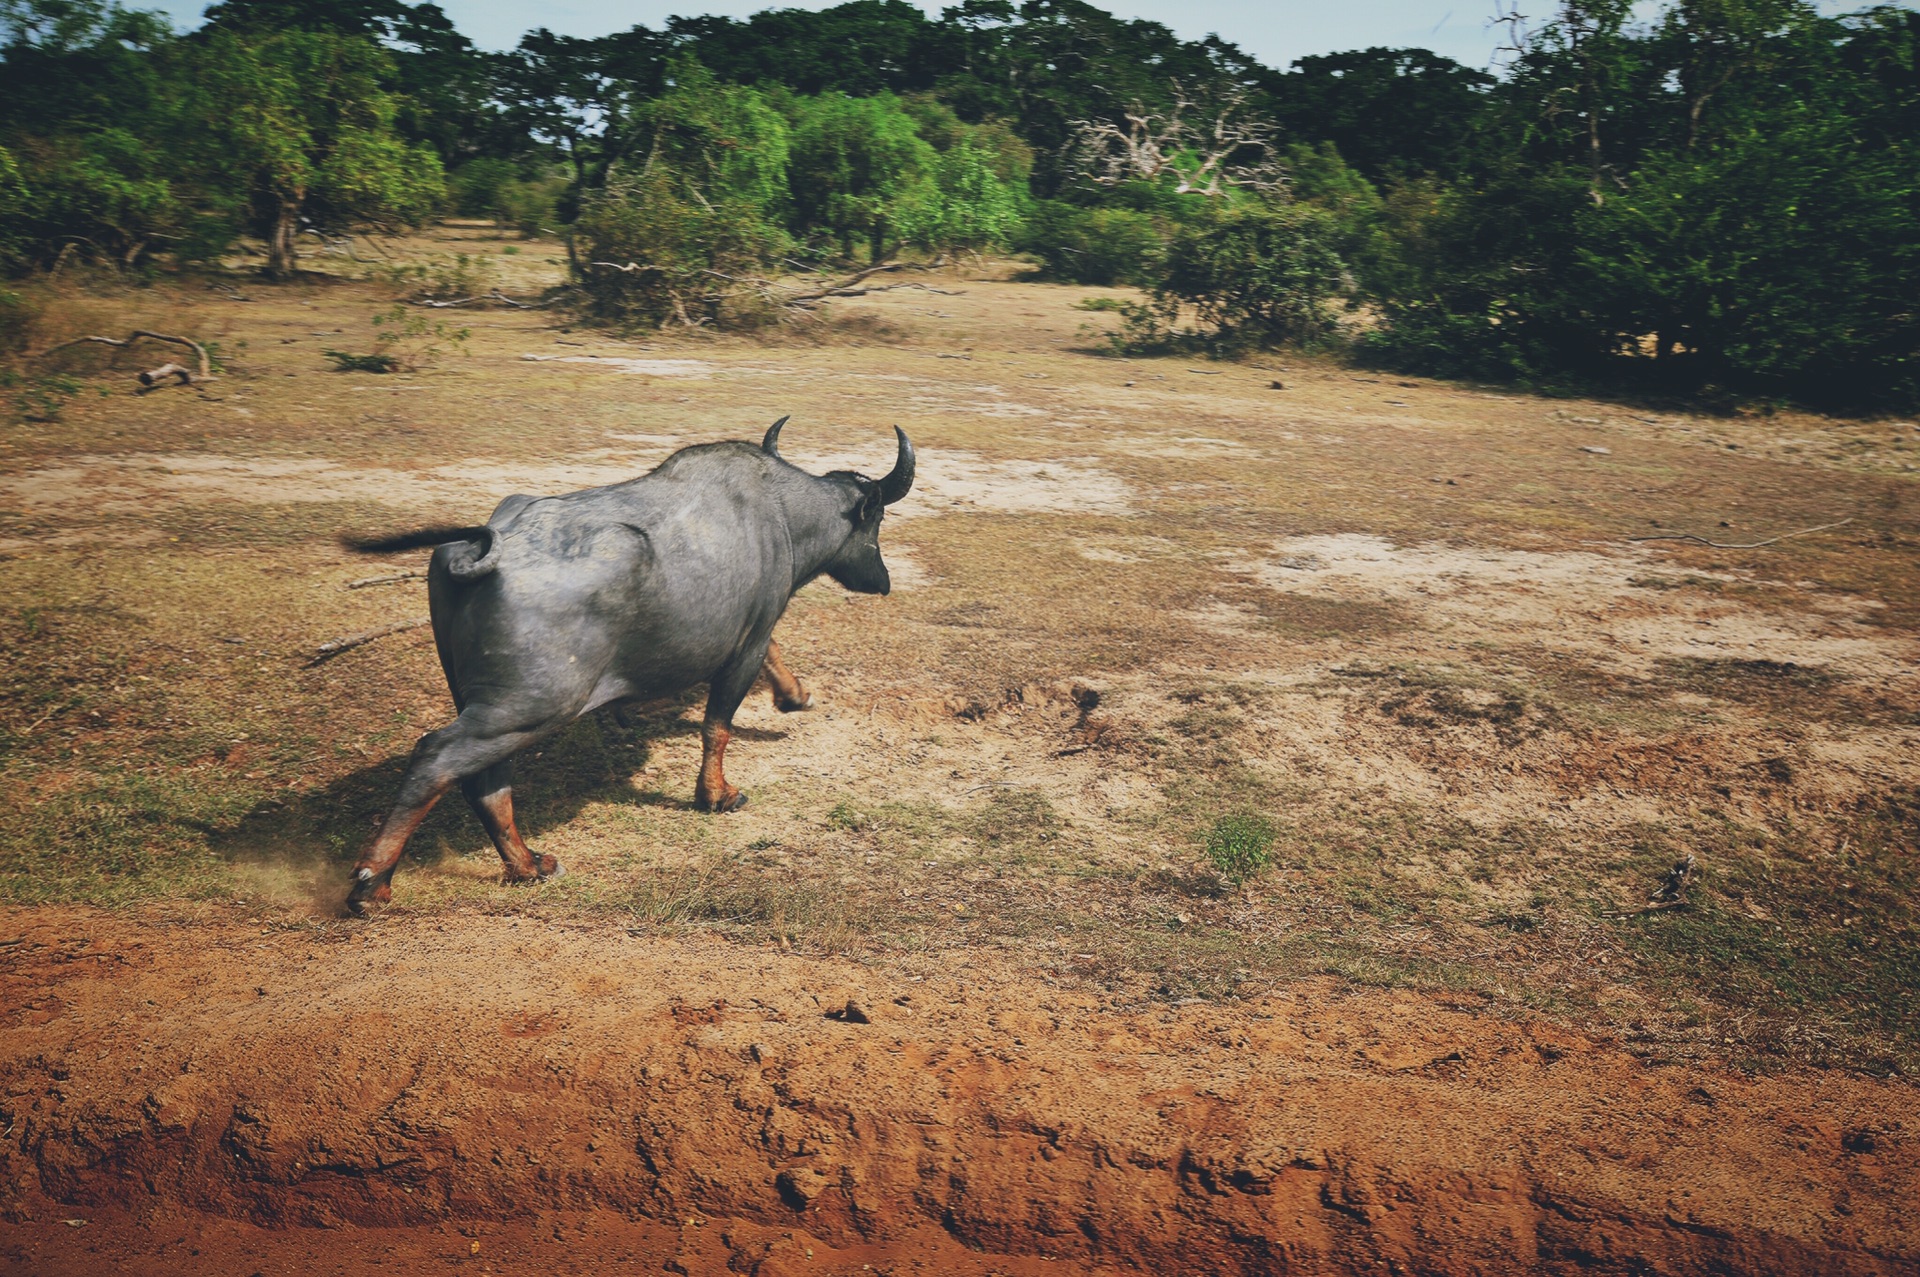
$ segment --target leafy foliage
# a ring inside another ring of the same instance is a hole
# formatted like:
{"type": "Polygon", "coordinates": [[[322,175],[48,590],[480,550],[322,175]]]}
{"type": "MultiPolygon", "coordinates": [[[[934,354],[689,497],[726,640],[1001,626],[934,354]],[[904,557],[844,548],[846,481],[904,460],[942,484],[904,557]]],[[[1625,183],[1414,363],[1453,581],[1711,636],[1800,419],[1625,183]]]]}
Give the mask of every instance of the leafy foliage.
{"type": "Polygon", "coordinates": [[[1231,882],[1240,883],[1263,872],[1271,862],[1271,853],[1278,833],[1270,821],[1258,815],[1237,813],[1219,817],[1205,834],[1204,845],[1207,856],[1219,872],[1231,882]]]}
{"type": "Polygon", "coordinates": [[[1148,214],[1124,208],[1087,208],[1059,201],[1037,201],[1016,246],[1040,259],[1045,278],[1092,285],[1150,284],[1165,244],[1165,233],[1157,219],[1148,214]]]}
{"type": "Polygon", "coordinates": [[[832,92],[809,99],[796,99],[790,181],[796,225],[837,240],[843,257],[852,258],[855,242],[865,240],[872,262],[882,261],[894,243],[926,217],[925,209],[938,203],[935,149],[920,137],[914,120],[891,93],[863,99],[832,92]]]}
{"type": "Polygon", "coordinates": [[[757,274],[788,251],[792,241],[748,201],[695,199],[680,177],[661,164],[634,179],[623,180],[590,199],[574,229],[589,314],[617,324],[655,326],[669,322],[738,324],[764,320],[769,317],[733,301],[733,292],[716,286],[726,278],[757,274]]]}
{"type": "Polygon", "coordinates": [[[1293,343],[1307,346],[1325,340],[1336,329],[1332,303],[1347,289],[1347,269],[1336,248],[1337,223],[1325,212],[1299,204],[1265,204],[1226,210],[1180,229],[1168,245],[1151,304],[1129,310],[1126,342],[1135,347],[1155,345],[1176,337],[1179,318],[1189,310],[1202,326],[1199,336],[1216,349],[1293,343]]]}

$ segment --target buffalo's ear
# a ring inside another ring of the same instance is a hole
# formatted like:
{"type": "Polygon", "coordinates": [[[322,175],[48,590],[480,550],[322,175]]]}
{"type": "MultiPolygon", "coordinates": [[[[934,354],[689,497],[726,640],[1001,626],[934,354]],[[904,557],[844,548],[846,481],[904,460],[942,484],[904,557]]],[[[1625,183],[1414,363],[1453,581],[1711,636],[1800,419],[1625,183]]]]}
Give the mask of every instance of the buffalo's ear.
{"type": "Polygon", "coordinates": [[[883,512],[886,502],[884,492],[877,485],[866,488],[857,513],[857,522],[863,526],[877,518],[883,512]]]}

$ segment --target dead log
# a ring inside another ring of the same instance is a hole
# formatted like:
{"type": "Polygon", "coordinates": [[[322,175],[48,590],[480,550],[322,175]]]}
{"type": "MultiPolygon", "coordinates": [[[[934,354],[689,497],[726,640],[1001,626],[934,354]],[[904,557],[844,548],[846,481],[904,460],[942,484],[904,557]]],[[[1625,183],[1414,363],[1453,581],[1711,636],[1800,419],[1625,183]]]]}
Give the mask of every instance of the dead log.
{"type": "Polygon", "coordinates": [[[837,283],[815,292],[795,294],[784,299],[787,304],[801,303],[829,298],[838,295],[847,295],[842,291],[852,288],[874,274],[901,269],[901,264],[896,262],[887,262],[867,268],[837,283]]]}
{"type": "Polygon", "coordinates": [[[381,638],[429,625],[432,618],[423,616],[404,621],[397,622],[358,634],[331,641],[320,645],[315,654],[303,667],[310,669],[322,664],[346,652],[373,642],[381,638]]]}
{"type": "Polygon", "coordinates": [[[155,368],[141,372],[136,376],[144,388],[151,389],[170,379],[181,385],[191,384],[193,380],[193,373],[184,366],[170,362],[155,368]]]}
{"type": "MultiPolygon", "coordinates": [[[[134,330],[125,340],[95,335],[88,335],[65,342],[28,357],[34,361],[44,359],[60,351],[87,344],[97,344],[123,349],[131,347],[136,340],[149,340],[174,344],[191,350],[196,359],[199,371],[187,375],[180,384],[191,384],[212,380],[211,363],[208,353],[203,345],[190,339],[146,330],[134,330]]],[[[145,379],[150,374],[141,374],[142,384],[153,385],[145,379]]],[[[165,373],[163,368],[155,373],[165,373]]]]}

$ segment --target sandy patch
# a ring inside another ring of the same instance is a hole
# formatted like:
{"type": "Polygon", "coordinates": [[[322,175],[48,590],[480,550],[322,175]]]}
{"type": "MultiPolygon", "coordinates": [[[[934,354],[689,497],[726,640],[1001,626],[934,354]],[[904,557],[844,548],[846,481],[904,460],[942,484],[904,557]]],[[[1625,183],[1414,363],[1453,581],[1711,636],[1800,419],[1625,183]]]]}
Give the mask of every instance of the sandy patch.
{"type": "MultiPolygon", "coordinates": [[[[102,516],[151,514],[157,506],[216,500],[244,503],[372,501],[404,509],[489,504],[513,493],[555,493],[625,481],[652,470],[677,441],[666,436],[617,436],[651,445],[638,452],[603,450],[574,461],[530,464],[469,459],[416,470],[348,466],[327,460],[245,458],[193,453],[79,456],[60,464],[0,478],[0,502],[23,515],[94,519],[102,516]]],[[[972,452],[922,452],[913,493],[890,512],[898,519],[963,510],[1005,513],[1131,513],[1132,493],[1120,478],[1091,467],[1059,462],[993,461],[972,452]]],[[[877,475],[890,460],[884,450],[792,458],[813,473],[848,468],[877,475]]]]}
{"type": "Polygon", "coordinates": [[[1666,564],[1654,550],[1611,554],[1460,547],[1435,543],[1401,547],[1373,535],[1347,534],[1287,538],[1261,558],[1235,556],[1224,565],[1282,593],[1353,600],[1389,601],[1418,611],[1427,630],[1446,639],[1551,648],[1642,673],[1661,659],[1740,659],[1832,667],[1862,676],[1892,678],[1913,676],[1920,645],[1863,623],[1856,602],[1832,595],[1808,599],[1809,611],[1786,613],[1695,590],[1651,590],[1633,583],[1662,571],[1666,564]]]}
{"type": "Polygon", "coordinates": [[[718,366],[708,361],[681,359],[654,359],[585,355],[541,355],[528,353],[521,356],[522,361],[535,362],[553,362],[599,366],[624,374],[637,375],[709,379],[718,366]]]}

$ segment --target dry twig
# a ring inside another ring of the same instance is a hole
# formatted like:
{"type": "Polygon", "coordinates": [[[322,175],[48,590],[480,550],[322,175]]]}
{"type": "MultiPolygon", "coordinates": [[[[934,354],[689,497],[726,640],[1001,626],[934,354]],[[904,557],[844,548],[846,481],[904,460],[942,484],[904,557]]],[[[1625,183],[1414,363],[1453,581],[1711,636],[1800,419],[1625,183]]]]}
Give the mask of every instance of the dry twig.
{"type": "Polygon", "coordinates": [[[1713,548],[1730,549],[1758,548],[1786,539],[1814,532],[1840,527],[1853,522],[1854,518],[1850,517],[1839,521],[1798,530],[1751,543],[1718,543],[1694,534],[1664,534],[1627,538],[1628,542],[1671,541],[1693,541],[1713,548]]]}
{"type": "Polygon", "coordinates": [[[404,632],[429,625],[431,617],[418,617],[409,620],[397,622],[358,634],[331,641],[320,645],[313,657],[305,663],[304,668],[313,668],[346,652],[393,634],[404,632]]]}
{"type": "Polygon", "coordinates": [[[375,586],[426,578],[427,572],[423,570],[409,570],[400,572],[363,578],[346,583],[345,589],[361,589],[375,586]]]}

